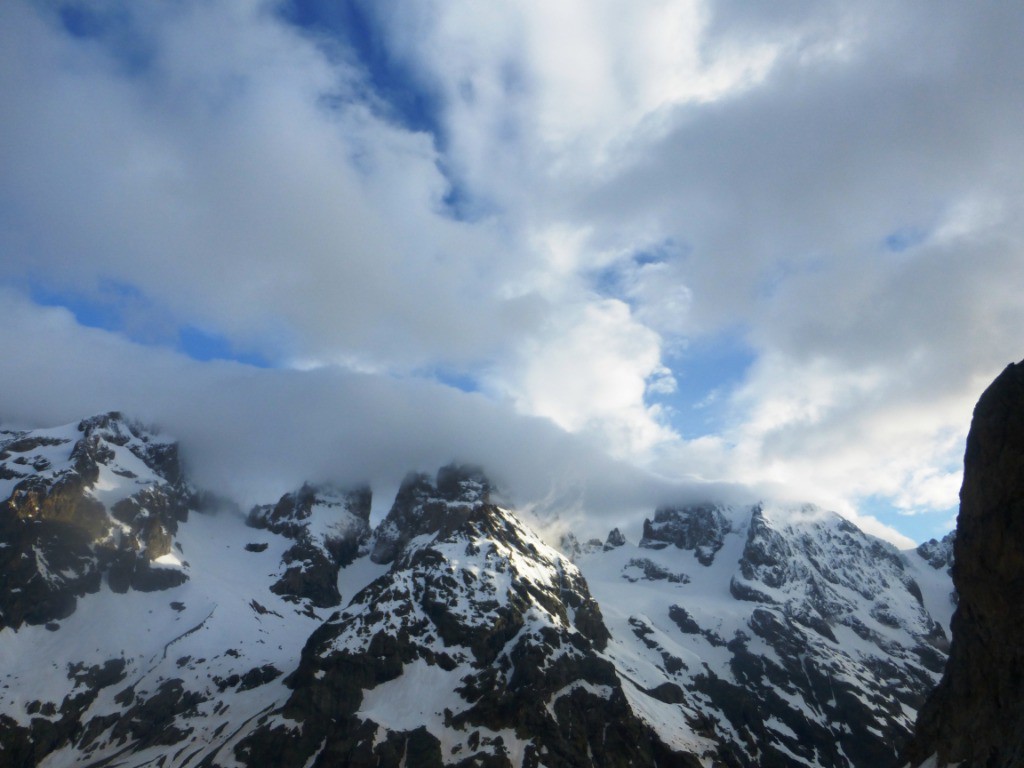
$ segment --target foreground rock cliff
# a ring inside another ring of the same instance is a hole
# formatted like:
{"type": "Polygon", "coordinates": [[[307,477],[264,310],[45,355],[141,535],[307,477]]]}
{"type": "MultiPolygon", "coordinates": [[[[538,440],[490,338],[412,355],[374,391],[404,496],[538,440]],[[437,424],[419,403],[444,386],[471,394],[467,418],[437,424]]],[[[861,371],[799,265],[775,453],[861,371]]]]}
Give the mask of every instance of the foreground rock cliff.
{"type": "Polygon", "coordinates": [[[919,717],[916,738],[906,754],[911,766],[918,766],[934,756],[931,766],[962,765],[967,767],[1006,768],[1024,765],[1024,362],[1009,366],[985,391],[975,409],[965,455],[965,468],[955,546],[954,582],[960,600],[952,621],[952,646],[944,678],[919,717]]]}

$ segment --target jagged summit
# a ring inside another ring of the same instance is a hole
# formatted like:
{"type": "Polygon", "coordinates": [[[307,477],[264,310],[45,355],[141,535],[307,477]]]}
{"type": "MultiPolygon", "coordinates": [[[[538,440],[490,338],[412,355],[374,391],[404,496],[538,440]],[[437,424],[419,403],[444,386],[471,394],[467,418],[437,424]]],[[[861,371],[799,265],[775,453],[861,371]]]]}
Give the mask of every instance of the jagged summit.
{"type": "Polygon", "coordinates": [[[366,545],[370,535],[369,519],[372,497],[369,487],[344,490],[329,486],[312,486],[306,483],[298,491],[286,494],[274,505],[257,506],[249,512],[248,523],[255,528],[264,528],[295,541],[281,556],[283,573],[271,588],[274,593],[299,601],[305,598],[318,608],[336,607],[342,599],[337,586],[339,569],[352,562],[366,545]]]}
{"type": "Polygon", "coordinates": [[[954,561],[954,546],[956,535],[956,531],[951,531],[941,539],[931,539],[923,543],[916,548],[916,552],[933,567],[939,569],[944,569],[951,574],[954,561]]]}
{"type": "Polygon", "coordinates": [[[672,544],[678,548],[697,552],[697,556],[702,565],[709,566],[713,561],[716,552],[722,547],[725,535],[733,529],[724,512],[725,508],[713,505],[699,505],[683,507],[662,507],[656,511],[654,519],[645,521],[640,546],[651,549],[659,549],[672,544]]]}
{"type": "Polygon", "coordinates": [[[894,763],[897,749],[908,737],[913,714],[937,679],[944,660],[945,637],[921,597],[949,591],[945,574],[866,534],[836,514],[810,506],[763,504],[748,506],[701,505],[660,508],[646,523],[640,543],[592,549],[577,560],[603,613],[612,638],[607,654],[642,690],[659,693],[662,708],[676,706],[697,733],[702,722],[715,736],[714,758],[726,765],[870,766],[894,763]]]}
{"type": "Polygon", "coordinates": [[[411,473],[404,479],[391,509],[374,534],[370,558],[377,563],[390,563],[408,542],[417,536],[452,530],[467,520],[475,510],[490,502],[491,484],[479,467],[453,464],[440,468],[434,480],[424,473],[411,473]]]}
{"type": "Polygon", "coordinates": [[[950,581],[939,544],[902,554],[837,517],[812,507],[695,505],[658,508],[636,544],[614,528],[603,541],[565,535],[560,551],[547,545],[513,511],[495,502],[491,483],[477,466],[452,465],[406,477],[386,517],[371,531],[371,489],[307,484],[244,513],[230,504],[207,506],[182,473],[177,444],[115,412],[56,429],[0,433],[0,566],[7,588],[0,596],[0,762],[7,765],[239,766],[549,766],[874,766],[892,757],[942,660],[950,581]]]}
{"type": "MultiPolygon", "coordinates": [[[[280,715],[240,744],[237,751],[246,761],[258,756],[279,764],[300,765],[315,757],[318,764],[378,764],[387,754],[404,755],[411,765],[526,765],[603,766],[654,765],[670,752],[630,709],[613,666],[598,654],[608,643],[608,631],[578,569],[529,531],[510,511],[488,504],[475,492],[470,506],[453,505],[454,513],[432,533],[420,533],[397,554],[386,574],[373,581],[312,637],[289,684],[294,690],[280,715]],[[416,699],[399,704],[408,684],[414,686],[416,699]],[[304,722],[301,735],[290,730],[288,721],[304,722]]],[[[417,511],[437,502],[436,489],[421,477],[411,478],[399,496],[403,515],[410,497],[418,501],[417,511]]],[[[466,501],[466,474],[446,472],[460,492],[454,501],[466,501]]],[[[663,764],[697,765],[680,754],[663,764]]]]}

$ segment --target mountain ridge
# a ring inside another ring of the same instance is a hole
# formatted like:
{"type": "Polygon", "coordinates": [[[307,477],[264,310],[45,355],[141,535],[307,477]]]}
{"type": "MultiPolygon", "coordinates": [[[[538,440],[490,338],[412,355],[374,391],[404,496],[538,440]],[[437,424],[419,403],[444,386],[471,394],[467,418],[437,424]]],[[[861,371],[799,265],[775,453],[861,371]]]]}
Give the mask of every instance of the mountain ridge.
{"type": "Polygon", "coordinates": [[[605,539],[555,550],[492,498],[490,482],[478,467],[453,465],[407,477],[385,519],[370,527],[371,489],[306,485],[245,513],[195,490],[182,474],[175,444],[112,412],[65,428],[7,433],[0,440],[3,555],[24,565],[3,573],[74,599],[39,615],[7,613],[0,635],[0,746],[12,765],[162,765],[257,765],[270,754],[280,765],[724,765],[867,765],[892,756],[945,658],[943,623],[931,617],[950,590],[941,544],[902,554],[831,513],[808,507],[694,505],[658,508],[635,545],[615,528],[605,539]],[[62,545],[80,556],[56,576],[39,564],[58,559],[62,545]],[[62,535],[42,540],[33,529],[59,524],[62,535]]]}

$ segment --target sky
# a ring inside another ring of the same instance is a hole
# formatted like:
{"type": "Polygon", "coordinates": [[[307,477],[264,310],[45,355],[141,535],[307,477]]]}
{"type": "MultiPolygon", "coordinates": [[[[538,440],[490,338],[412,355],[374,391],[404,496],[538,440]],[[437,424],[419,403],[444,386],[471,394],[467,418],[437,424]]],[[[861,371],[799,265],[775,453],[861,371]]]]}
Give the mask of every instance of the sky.
{"type": "Polygon", "coordinates": [[[176,2],[0,2],[0,354],[0,421],[5,427],[50,426],[115,408],[160,426],[178,438],[196,479],[255,504],[309,480],[397,485],[404,473],[458,460],[483,464],[512,501],[546,519],[596,529],[636,524],[655,504],[771,497],[815,502],[904,547],[953,528],[966,434],[976,398],[1005,365],[1023,358],[1024,298],[1024,6],[1001,2],[741,2],[722,0],[370,2],[366,0],[183,0],[176,2]]]}

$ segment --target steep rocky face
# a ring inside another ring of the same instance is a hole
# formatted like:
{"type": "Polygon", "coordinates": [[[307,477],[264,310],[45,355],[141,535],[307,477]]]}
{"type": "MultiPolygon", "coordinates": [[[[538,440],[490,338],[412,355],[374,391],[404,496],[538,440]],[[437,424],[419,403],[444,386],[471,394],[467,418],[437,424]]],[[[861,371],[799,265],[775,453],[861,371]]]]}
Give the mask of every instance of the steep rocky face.
{"type": "Polygon", "coordinates": [[[660,692],[666,735],[684,723],[715,746],[703,755],[731,766],[868,766],[893,764],[897,748],[909,738],[914,713],[938,679],[945,659],[945,634],[926,607],[920,580],[929,596],[948,592],[948,578],[914,553],[903,553],[863,532],[836,515],[813,507],[754,506],[663,509],[647,525],[640,546],[623,545],[583,556],[579,563],[602,610],[612,636],[607,654],[641,690],[660,692]]]}
{"type": "Polygon", "coordinates": [[[1024,536],[1024,362],[1009,366],[984,392],[975,409],[965,451],[964,476],[955,542],[953,580],[960,599],[952,623],[952,643],[945,675],[918,719],[916,739],[905,755],[913,767],[935,754],[937,765],[960,765],[999,768],[1024,765],[1024,536]]]}
{"type": "Polygon", "coordinates": [[[919,555],[929,563],[932,567],[946,569],[952,576],[952,569],[954,561],[954,545],[956,533],[952,531],[941,539],[931,539],[918,546],[916,550],[919,555]]]}
{"type": "Polygon", "coordinates": [[[711,564],[715,555],[723,544],[725,535],[730,531],[730,525],[721,508],[709,505],[676,508],[664,507],[657,510],[654,519],[645,521],[640,546],[651,549],[659,549],[671,544],[681,549],[694,551],[701,563],[706,566],[711,564]]]}
{"type": "Polygon", "coordinates": [[[625,545],[627,543],[624,535],[619,528],[614,528],[609,533],[606,538],[603,548],[606,551],[625,545]]]}
{"type": "Polygon", "coordinates": [[[406,539],[386,574],[375,580],[309,638],[297,670],[287,682],[295,691],[279,713],[236,748],[236,756],[248,765],[411,765],[566,766],[699,765],[692,758],[671,752],[632,712],[613,665],[600,655],[609,638],[601,614],[577,568],[525,528],[512,513],[488,503],[478,476],[450,467],[440,473],[436,486],[423,476],[409,477],[391,513],[420,536],[406,539]],[[450,516],[439,513],[444,503],[450,516]]]}
{"type": "Polygon", "coordinates": [[[175,443],[157,437],[113,412],[51,430],[1,434],[0,442],[0,516],[0,570],[8,587],[0,593],[0,627],[53,622],[72,614],[79,596],[98,590],[105,575],[113,590],[160,590],[182,582],[187,576],[181,569],[159,567],[162,559],[176,560],[172,552],[173,537],[179,523],[186,518],[192,494],[181,474],[175,443]]]}
{"type": "Polygon", "coordinates": [[[337,606],[342,599],[337,586],[339,569],[352,562],[370,537],[369,519],[372,497],[367,487],[346,491],[328,487],[317,488],[305,484],[298,492],[286,494],[274,505],[257,506],[249,514],[249,524],[256,528],[264,528],[293,540],[294,544],[280,558],[284,571],[271,589],[276,593],[298,602],[304,598],[317,607],[323,608],[337,606]]]}
{"type": "Polygon", "coordinates": [[[420,535],[432,535],[442,531],[451,531],[467,519],[476,506],[490,501],[490,483],[479,468],[451,465],[439,470],[436,485],[427,474],[413,473],[406,477],[389,513],[374,533],[370,556],[373,562],[382,564],[392,562],[410,540],[420,535]]]}

